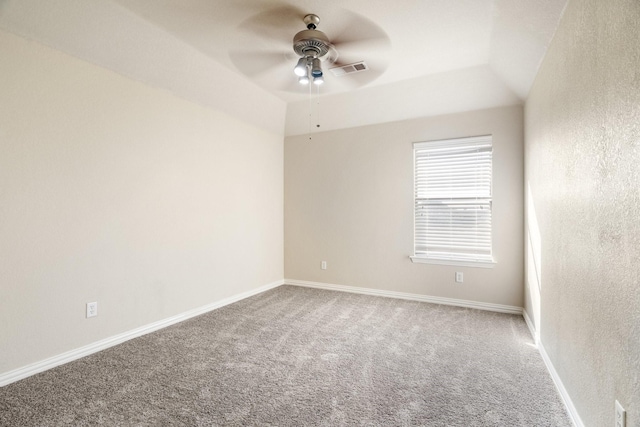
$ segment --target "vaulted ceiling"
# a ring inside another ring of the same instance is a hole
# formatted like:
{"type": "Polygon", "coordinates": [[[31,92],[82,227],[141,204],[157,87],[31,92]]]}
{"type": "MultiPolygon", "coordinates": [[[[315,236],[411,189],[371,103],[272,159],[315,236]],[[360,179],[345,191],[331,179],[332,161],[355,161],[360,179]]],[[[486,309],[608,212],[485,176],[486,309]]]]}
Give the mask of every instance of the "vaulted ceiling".
{"type": "Polygon", "coordinates": [[[310,97],[319,97],[328,113],[325,130],[430,115],[520,103],[525,100],[566,4],[566,0],[406,0],[384,1],[358,0],[280,0],[63,0],[52,2],[37,0],[0,0],[0,28],[34,40],[142,82],[173,91],[180,96],[216,107],[223,102],[241,104],[235,97],[257,96],[263,103],[265,92],[271,94],[272,104],[286,103],[288,107],[286,134],[304,133],[308,122],[303,106],[309,104],[309,86],[298,85],[293,69],[297,58],[291,47],[294,33],[306,28],[302,19],[307,12],[316,14],[322,19],[318,27],[338,46],[339,62],[365,61],[370,70],[338,78],[326,69],[331,65],[325,62],[325,82],[316,94],[315,86],[310,97]],[[244,81],[247,92],[225,92],[229,81],[244,81]]]}

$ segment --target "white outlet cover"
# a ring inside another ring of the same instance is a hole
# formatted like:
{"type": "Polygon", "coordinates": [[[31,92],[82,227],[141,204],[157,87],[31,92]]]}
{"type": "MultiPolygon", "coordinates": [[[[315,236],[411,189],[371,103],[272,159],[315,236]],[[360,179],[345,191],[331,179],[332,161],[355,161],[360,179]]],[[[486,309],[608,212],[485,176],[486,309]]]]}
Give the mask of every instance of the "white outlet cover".
{"type": "Polygon", "coordinates": [[[97,302],[91,302],[86,304],[86,317],[88,318],[97,316],[97,302]]]}

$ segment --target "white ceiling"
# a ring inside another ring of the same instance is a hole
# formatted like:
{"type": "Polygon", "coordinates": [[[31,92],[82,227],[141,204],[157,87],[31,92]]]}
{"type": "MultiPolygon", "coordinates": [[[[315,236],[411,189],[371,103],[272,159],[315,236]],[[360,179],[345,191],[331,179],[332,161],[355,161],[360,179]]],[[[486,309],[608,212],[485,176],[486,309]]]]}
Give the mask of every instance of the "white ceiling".
{"type": "MultiPolygon", "coordinates": [[[[325,70],[326,81],[320,90],[322,102],[331,110],[364,98],[369,104],[381,95],[385,106],[398,105],[403,107],[391,115],[394,119],[433,114],[518,103],[525,99],[568,0],[406,0],[384,1],[358,0],[280,0],[60,0],[53,2],[38,0],[0,0],[0,28],[37,41],[145,83],[164,88],[201,103],[219,107],[221,93],[233,99],[239,105],[222,108],[242,110],[238,97],[255,96],[260,99],[260,106],[281,111],[288,102],[290,114],[309,100],[309,89],[298,85],[292,69],[297,59],[291,48],[292,35],[305,28],[301,18],[307,13],[315,13],[321,17],[319,28],[331,39],[339,42],[341,60],[348,62],[363,60],[371,67],[370,71],[337,78],[325,70]],[[248,91],[233,94],[209,83],[212,79],[220,82],[243,81],[248,91]],[[443,101],[432,96],[455,99],[457,105],[437,108],[443,101]],[[418,92],[428,94],[430,98],[420,97],[418,92]]],[[[382,120],[373,107],[364,105],[350,116],[351,126],[382,120]]],[[[287,125],[287,135],[304,132],[297,118],[287,125]]],[[[347,119],[336,116],[337,122],[328,128],[348,127],[347,119]]],[[[269,116],[260,123],[269,129],[269,116]]]]}

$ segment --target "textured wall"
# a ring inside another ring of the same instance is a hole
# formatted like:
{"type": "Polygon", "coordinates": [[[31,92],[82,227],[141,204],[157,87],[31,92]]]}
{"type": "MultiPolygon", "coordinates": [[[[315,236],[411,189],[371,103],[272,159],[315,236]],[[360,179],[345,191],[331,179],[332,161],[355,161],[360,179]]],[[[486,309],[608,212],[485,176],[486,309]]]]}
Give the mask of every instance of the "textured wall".
{"type": "Polygon", "coordinates": [[[523,111],[521,106],[515,106],[368,126],[314,134],[310,141],[307,135],[285,138],[285,278],[477,301],[523,307],[523,111]],[[413,141],[493,134],[493,193],[493,250],[497,265],[492,269],[411,263],[409,256],[413,254],[413,141]],[[454,283],[455,271],[464,271],[464,284],[454,283]],[[327,270],[319,269],[322,259],[328,262],[327,270]]]}
{"type": "Polygon", "coordinates": [[[60,353],[283,279],[283,135],[271,133],[213,109],[209,109],[71,57],[60,52],[0,31],[0,268],[0,374],[60,353]],[[85,302],[99,301],[98,318],[85,319],[85,302]]]}
{"type": "MultiPolygon", "coordinates": [[[[541,340],[585,425],[595,427],[613,425],[615,398],[628,410],[628,426],[640,427],[640,3],[636,0],[571,0],[526,103],[526,184],[531,191],[527,222],[530,229],[539,230],[540,324],[541,340]]],[[[529,262],[527,278],[535,278],[534,265],[529,262]]],[[[535,311],[531,299],[527,299],[527,312],[535,311]]]]}

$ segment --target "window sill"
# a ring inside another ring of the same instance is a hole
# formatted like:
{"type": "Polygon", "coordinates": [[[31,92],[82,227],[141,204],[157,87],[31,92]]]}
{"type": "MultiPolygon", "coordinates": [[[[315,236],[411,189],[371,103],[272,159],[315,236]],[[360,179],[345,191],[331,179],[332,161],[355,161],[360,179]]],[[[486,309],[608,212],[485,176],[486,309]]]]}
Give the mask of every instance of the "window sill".
{"type": "Polygon", "coordinates": [[[430,264],[447,265],[482,268],[494,268],[496,261],[478,261],[464,260],[442,259],[430,258],[415,256],[410,256],[411,261],[414,263],[421,263],[430,264]]]}

